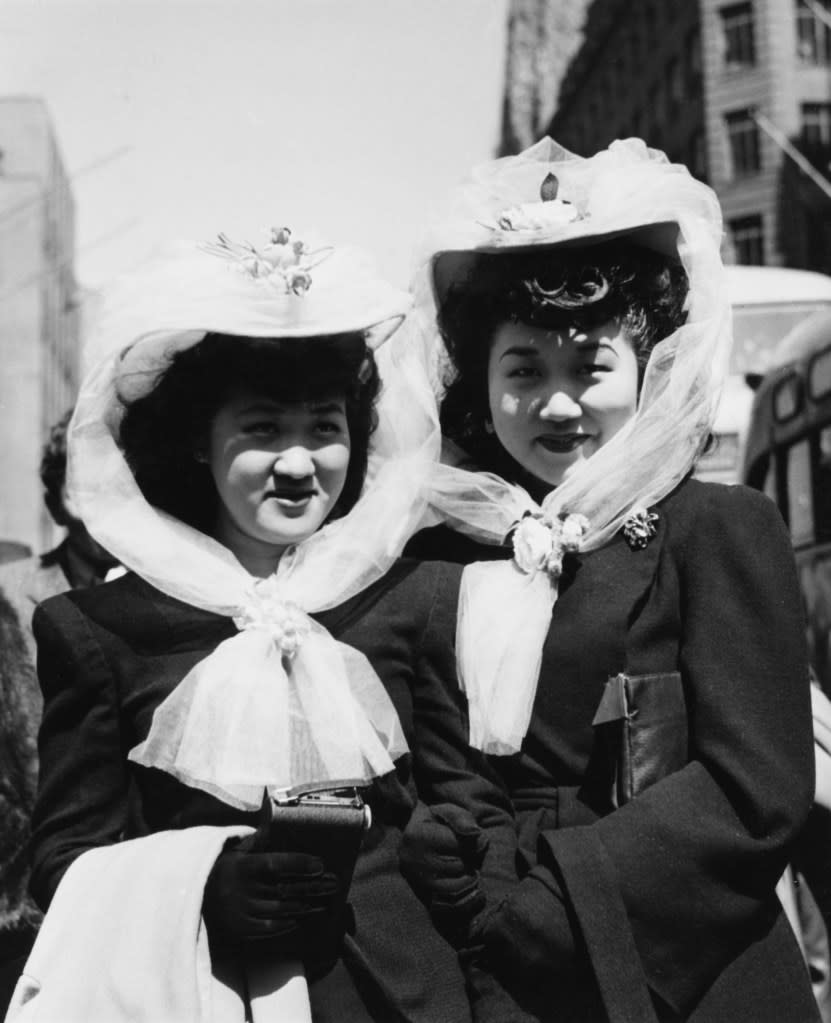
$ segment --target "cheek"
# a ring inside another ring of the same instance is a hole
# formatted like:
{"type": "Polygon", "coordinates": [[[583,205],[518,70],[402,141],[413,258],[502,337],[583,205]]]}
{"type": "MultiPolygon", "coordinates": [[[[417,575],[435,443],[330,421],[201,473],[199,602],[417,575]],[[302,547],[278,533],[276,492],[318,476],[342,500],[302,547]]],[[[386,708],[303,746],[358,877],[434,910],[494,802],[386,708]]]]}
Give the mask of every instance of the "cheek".
{"type": "Polygon", "coordinates": [[[520,396],[516,394],[506,380],[492,377],[489,381],[488,392],[488,401],[491,418],[494,423],[501,421],[509,422],[520,415],[522,402],[520,396]]]}
{"type": "Polygon", "coordinates": [[[329,445],[318,451],[316,457],[318,472],[336,478],[345,478],[350,465],[351,445],[347,442],[329,445]]]}
{"type": "Polygon", "coordinates": [[[255,482],[259,482],[268,471],[268,457],[261,452],[249,451],[236,451],[230,446],[217,453],[211,461],[211,468],[216,485],[220,490],[227,489],[252,488],[255,482]]]}

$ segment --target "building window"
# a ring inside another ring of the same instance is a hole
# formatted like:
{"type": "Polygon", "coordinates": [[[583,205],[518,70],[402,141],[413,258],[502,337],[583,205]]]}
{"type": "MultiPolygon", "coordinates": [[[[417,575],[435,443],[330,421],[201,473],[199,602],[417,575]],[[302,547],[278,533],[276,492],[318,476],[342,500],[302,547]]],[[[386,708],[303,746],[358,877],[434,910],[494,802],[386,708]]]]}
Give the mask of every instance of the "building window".
{"type": "Polygon", "coordinates": [[[687,92],[691,95],[697,91],[700,83],[702,69],[700,28],[696,26],[687,33],[684,48],[684,66],[687,92]]]}
{"type": "Polygon", "coordinates": [[[831,26],[825,24],[814,10],[818,6],[831,13],[831,0],[814,0],[811,7],[803,0],[797,0],[796,8],[797,30],[797,56],[804,63],[826,65],[831,63],[831,26]]]}
{"type": "Polygon", "coordinates": [[[647,140],[650,145],[657,145],[663,135],[665,124],[663,104],[663,92],[659,85],[654,85],[649,92],[648,100],[649,118],[649,129],[650,138],[647,140]]]}
{"type": "Polygon", "coordinates": [[[733,178],[751,175],[759,171],[761,167],[760,149],[758,128],[749,110],[740,110],[725,115],[725,122],[730,154],[732,174],[733,178]]]}
{"type": "Polygon", "coordinates": [[[629,39],[629,45],[630,63],[634,70],[640,66],[641,56],[641,38],[637,29],[633,29],[629,39]]]}
{"type": "Polygon", "coordinates": [[[724,64],[729,68],[741,68],[756,64],[753,5],[749,1],[722,7],[720,11],[723,39],[724,64]]]}
{"type": "Polygon", "coordinates": [[[801,108],[801,139],[804,144],[811,147],[828,146],[831,142],[831,103],[802,103],[801,108]]]}
{"type": "Polygon", "coordinates": [[[764,238],[763,221],[760,214],[730,220],[728,225],[736,262],[743,265],[764,265],[764,238]]]}
{"type": "Polygon", "coordinates": [[[620,95],[624,95],[627,91],[626,72],[625,58],[621,55],[616,60],[614,66],[614,85],[617,90],[620,90],[620,95]]]}
{"type": "Polygon", "coordinates": [[[703,130],[698,129],[694,132],[690,138],[688,143],[687,164],[692,175],[700,180],[706,181],[707,177],[707,165],[705,136],[703,130]]]}
{"type": "Polygon", "coordinates": [[[657,12],[654,4],[650,3],[644,8],[644,21],[646,28],[646,42],[648,53],[651,54],[658,44],[657,21],[657,12]]]}
{"type": "Polygon", "coordinates": [[[673,108],[680,106],[684,98],[684,90],[680,64],[678,60],[673,58],[668,63],[666,69],[666,89],[670,103],[673,108]]]}

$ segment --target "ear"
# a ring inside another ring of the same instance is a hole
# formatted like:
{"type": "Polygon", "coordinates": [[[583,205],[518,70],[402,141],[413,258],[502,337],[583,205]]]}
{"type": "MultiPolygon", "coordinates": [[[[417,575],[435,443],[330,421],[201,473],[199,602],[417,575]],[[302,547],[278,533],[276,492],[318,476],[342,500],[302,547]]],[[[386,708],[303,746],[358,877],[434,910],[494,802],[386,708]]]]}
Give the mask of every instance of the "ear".
{"type": "Polygon", "coordinates": [[[201,448],[194,450],[193,456],[196,462],[202,464],[209,464],[209,456],[206,450],[201,448]]]}

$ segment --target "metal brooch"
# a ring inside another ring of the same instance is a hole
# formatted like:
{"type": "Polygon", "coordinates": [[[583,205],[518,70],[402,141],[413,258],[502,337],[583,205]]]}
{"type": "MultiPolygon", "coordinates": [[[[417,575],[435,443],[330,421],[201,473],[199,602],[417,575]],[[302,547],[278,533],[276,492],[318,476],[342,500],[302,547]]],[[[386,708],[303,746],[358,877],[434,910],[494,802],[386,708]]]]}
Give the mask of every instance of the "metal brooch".
{"type": "Polygon", "coordinates": [[[622,529],[623,534],[631,550],[640,550],[646,547],[649,542],[657,533],[657,524],[659,517],[657,513],[651,512],[644,508],[634,508],[624,523],[622,529]]]}

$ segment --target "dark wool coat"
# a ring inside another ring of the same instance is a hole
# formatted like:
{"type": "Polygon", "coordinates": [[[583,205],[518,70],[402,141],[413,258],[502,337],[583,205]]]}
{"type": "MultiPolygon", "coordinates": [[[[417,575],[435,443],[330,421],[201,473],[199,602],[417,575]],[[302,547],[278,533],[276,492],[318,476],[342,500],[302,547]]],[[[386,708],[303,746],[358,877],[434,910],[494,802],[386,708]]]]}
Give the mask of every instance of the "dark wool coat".
{"type": "MultiPolygon", "coordinates": [[[[538,1019],[559,1023],[661,1019],[717,1023],[801,1022],[817,1018],[804,964],[773,890],[813,799],[812,732],[804,626],[789,539],[773,503],[753,490],[687,481],[658,506],[657,534],[642,550],[632,550],[620,533],[601,550],[567,557],[543,657],[532,721],[519,755],[493,759],[518,815],[521,883],[479,928],[479,947],[468,952],[481,975],[476,1015],[483,1020],[538,1019]],[[660,705],[644,719],[646,748],[669,749],[678,761],[644,782],[644,790],[616,810],[610,761],[609,725],[592,725],[606,681],[623,671],[646,693],[682,691],[683,700],[660,705]],[[529,1015],[509,1011],[492,1000],[491,977],[498,977],[529,1015]]],[[[507,550],[481,548],[441,527],[417,535],[408,554],[462,561],[511,555],[507,550]]]]}
{"type": "MultiPolygon", "coordinates": [[[[468,757],[466,719],[455,685],[454,638],[459,568],[400,561],[385,579],[337,609],[314,615],[336,638],[362,651],[370,660],[394,702],[413,755],[399,760],[396,773],[374,783],[367,796],[373,815],[350,890],[356,930],[345,938],[340,961],[328,975],[310,986],[315,1021],[408,1021],[424,1023],[463,1023],[471,1017],[455,952],[434,930],[427,913],[398,872],[398,845],[416,799],[416,783],[423,775],[437,780],[424,791],[425,798],[493,807],[494,797],[468,757]]],[[[162,772],[142,768],[127,760],[127,752],[147,735],[154,710],[193,666],[236,631],[230,619],[208,613],[167,597],[134,575],[91,590],[79,591],[45,602],[36,613],[34,623],[44,707],[40,744],[41,775],[34,819],[32,890],[43,907],[47,906],[66,868],[85,850],[164,829],[254,820],[205,794],[186,787],[162,772]]]]}
{"type": "MultiPolygon", "coordinates": [[[[37,734],[41,713],[41,696],[35,671],[35,646],[31,628],[32,615],[38,602],[69,589],[71,585],[65,570],[66,542],[47,554],[0,565],[0,1009],[4,1004],[8,986],[6,962],[24,955],[31,945],[42,916],[27,893],[28,859],[26,851],[37,780],[37,734]]],[[[18,968],[16,964],[7,968],[11,974],[18,968]]]]}

